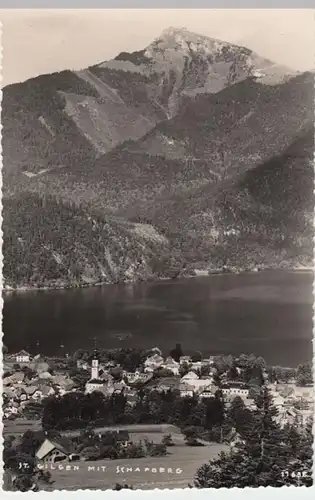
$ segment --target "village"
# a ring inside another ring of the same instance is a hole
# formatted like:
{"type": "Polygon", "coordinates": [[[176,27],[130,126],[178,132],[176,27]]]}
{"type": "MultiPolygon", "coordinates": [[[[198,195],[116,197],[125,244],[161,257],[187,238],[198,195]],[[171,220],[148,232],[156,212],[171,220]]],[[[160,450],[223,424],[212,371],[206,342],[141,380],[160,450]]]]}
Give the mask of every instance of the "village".
{"type": "MultiPolygon", "coordinates": [[[[129,484],[138,485],[146,476],[150,489],[159,475],[163,484],[172,487],[186,486],[192,481],[194,472],[206,461],[219,455],[221,451],[233,450],[241,440],[234,426],[243,427],[242,419],[246,421],[257,410],[256,397],[262,386],[267,387],[276,411],[275,421],[282,428],[293,425],[302,432],[313,420],[313,385],[301,369],[275,369],[266,366],[264,360],[253,355],[221,356],[183,355],[181,347],[178,343],[166,357],[158,347],[142,352],[136,349],[108,351],[104,350],[78,351],[72,355],[56,358],[30,354],[25,349],[13,354],[5,353],[3,369],[3,418],[5,447],[8,458],[5,462],[8,471],[11,456],[19,462],[18,467],[30,466],[18,459],[17,450],[25,450],[36,460],[36,473],[53,475],[55,488],[68,488],[81,487],[79,470],[84,471],[86,484],[92,487],[102,481],[112,488],[117,475],[129,484]],[[228,421],[238,410],[243,416],[236,418],[236,424],[228,421]],[[203,412],[203,422],[198,417],[203,412]]],[[[11,483],[19,476],[15,466],[15,472],[9,474],[11,483]]],[[[44,488],[51,487],[50,478],[44,488]]]]}
{"type": "MultiPolygon", "coordinates": [[[[190,356],[180,356],[178,362],[170,356],[164,358],[159,348],[153,348],[143,363],[131,372],[123,369],[119,364],[112,361],[102,362],[96,349],[88,359],[76,359],[76,376],[70,377],[74,370],[68,368],[68,355],[63,361],[65,365],[56,369],[56,359],[38,355],[32,356],[24,350],[14,354],[5,354],[3,369],[3,412],[4,420],[13,420],[19,417],[23,418],[25,411],[32,403],[41,403],[48,397],[61,397],[69,392],[84,391],[86,395],[98,391],[106,396],[123,393],[130,405],[134,405],[137,400],[139,388],[144,388],[148,391],[176,391],[182,398],[196,396],[201,399],[214,398],[219,388],[227,405],[238,395],[248,408],[254,408],[255,404],[250,385],[242,380],[242,368],[234,366],[236,376],[234,381],[228,375],[228,370],[221,372],[219,378],[216,357],[211,357],[196,361],[190,356]],[[84,378],[78,385],[78,377],[81,373],[84,378]]],[[[278,412],[278,419],[281,425],[294,422],[304,426],[313,413],[313,383],[298,385],[294,376],[284,381],[278,380],[272,381],[268,380],[268,371],[264,368],[262,372],[264,385],[268,387],[278,412]]]]}

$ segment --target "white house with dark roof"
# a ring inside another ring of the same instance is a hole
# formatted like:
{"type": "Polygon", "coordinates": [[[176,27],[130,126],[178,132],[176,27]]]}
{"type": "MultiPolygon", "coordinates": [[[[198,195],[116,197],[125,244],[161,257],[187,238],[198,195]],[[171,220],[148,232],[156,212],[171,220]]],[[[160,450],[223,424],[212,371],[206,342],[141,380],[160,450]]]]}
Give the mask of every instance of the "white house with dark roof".
{"type": "Polygon", "coordinates": [[[39,448],[36,453],[36,457],[39,462],[46,463],[52,463],[60,461],[71,457],[72,451],[71,446],[64,443],[62,443],[57,440],[51,440],[46,438],[39,448]]]}
{"type": "Polygon", "coordinates": [[[238,382],[231,382],[222,386],[221,390],[223,395],[226,396],[231,397],[238,396],[247,398],[249,394],[249,388],[246,384],[238,382]]]}
{"type": "Polygon", "coordinates": [[[213,386],[206,386],[201,392],[199,395],[200,398],[205,399],[213,399],[217,390],[217,387],[213,386]]]}
{"type": "Polygon", "coordinates": [[[27,351],[23,350],[22,350],[15,354],[15,359],[17,363],[26,363],[30,362],[31,358],[31,356],[27,351]]]}

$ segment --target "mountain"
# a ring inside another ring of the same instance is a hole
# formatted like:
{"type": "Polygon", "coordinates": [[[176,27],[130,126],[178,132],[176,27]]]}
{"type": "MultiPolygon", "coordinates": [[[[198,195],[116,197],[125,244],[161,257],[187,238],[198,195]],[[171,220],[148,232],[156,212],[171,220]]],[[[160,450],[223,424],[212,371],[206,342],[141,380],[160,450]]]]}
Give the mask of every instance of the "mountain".
{"type": "Polygon", "coordinates": [[[224,266],[242,268],[307,265],[312,261],[311,243],[313,200],[313,73],[296,74],[260,57],[247,49],[171,27],[143,51],[119,54],[115,59],[77,72],[67,71],[39,77],[4,88],[2,108],[4,167],[3,171],[4,201],[4,269],[7,286],[65,286],[104,281],[111,282],[191,273],[193,268],[212,269],[224,266]]]}
{"type": "Polygon", "coordinates": [[[134,220],[141,221],[150,221],[172,240],[184,259],[198,267],[211,269],[226,266],[246,269],[260,266],[269,267],[311,265],[313,256],[313,221],[314,201],[313,192],[314,170],[313,164],[314,136],[314,125],[308,125],[284,152],[236,176],[215,184],[210,182],[165,202],[156,203],[149,206],[134,220]]]}
{"type": "MultiPolygon", "coordinates": [[[[31,178],[29,169],[15,176],[14,182],[5,180],[5,188],[8,184],[10,192],[24,190],[40,193],[45,192],[79,204],[84,203],[96,209],[130,219],[147,212],[149,205],[157,205],[162,201],[173,200],[175,196],[189,195],[190,191],[205,185],[221,183],[226,177],[235,176],[256,166],[281,153],[293,142],[303,128],[313,121],[312,104],[313,74],[305,73],[279,85],[271,86],[248,79],[223,90],[217,94],[200,96],[188,104],[179,115],[168,121],[161,122],[150,132],[137,141],[126,141],[109,152],[97,158],[88,155],[68,162],[68,156],[63,153],[60,161],[64,162],[64,168],[43,168],[43,164],[33,161],[31,178]]],[[[75,148],[69,152],[75,155],[80,154],[80,148],[75,148]]],[[[44,157],[50,163],[53,153],[44,157]]],[[[54,149],[54,143],[50,142],[47,147],[54,149]]],[[[5,163],[9,159],[5,153],[5,163]]]]}
{"type": "Polygon", "coordinates": [[[275,64],[259,56],[249,49],[190,32],[186,29],[168,28],[144,50],[132,53],[121,53],[114,60],[102,63],[92,69],[103,80],[107,80],[108,70],[132,73],[145,76],[152,82],[150,92],[158,106],[168,118],[177,114],[184,98],[190,98],[202,93],[217,93],[226,87],[252,76],[259,78],[268,83],[277,83],[287,76],[293,74],[292,70],[275,64]]]}
{"type": "Polygon", "coordinates": [[[258,56],[248,49],[194,34],[184,30],[168,29],[143,51],[119,54],[114,60],[89,67],[81,71],[64,71],[31,79],[25,82],[4,87],[2,104],[3,114],[3,144],[6,154],[5,161],[10,162],[10,176],[22,171],[29,176],[39,171],[64,168],[68,163],[85,162],[89,158],[98,158],[126,140],[137,140],[163,120],[168,119],[176,114],[184,103],[203,93],[215,93],[252,75],[277,81],[291,74],[290,70],[278,66],[258,56]]]}

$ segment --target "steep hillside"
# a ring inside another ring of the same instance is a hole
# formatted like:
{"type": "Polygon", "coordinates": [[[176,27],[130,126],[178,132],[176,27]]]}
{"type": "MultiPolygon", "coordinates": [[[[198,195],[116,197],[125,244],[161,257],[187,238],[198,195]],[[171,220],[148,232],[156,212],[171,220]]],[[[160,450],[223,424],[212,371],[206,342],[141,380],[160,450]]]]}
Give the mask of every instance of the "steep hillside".
{"type": "Polygon", "coordinates": [[[95,153],[87,138],[79,132],[75,124],[64,112],[64,99],[58,91],[74,93],[83,99],[87,96],[96,96],[94,89],[85,82],[80,81],[70,70],[59,73],[37,77],[20,84],[16,84],[5,87],[3,91],[2,110],[2,139],[4,159],[4,182],[7,187],[6,181],[14,183],[14,179],[23,171],[26,178],[45,169],[58,169],[84,161],[95,153]]]}
{"type": "Polygon", "coordinates": [[[149,221],[161,229],[182,253],[184,259],[204,267],[221,267],[225,265],[240,267],[254,267],[258,264],[268,266],[311,264],[312,260],[313,246],[312,240],[314,199],[313,194],[314,170],[313,164],[314,132],[313,127],[307,127],[288,149],[281,154],[236,177],[217,184],[209,183],[167,202],[149,206],[134,220],[149,221]]]}
{"type": "Polygon", "coordinates": [[[310,73],[303,73],[280,85],[265,85],[251,78],[225,89],[217,94],[200,96],[190,103],[172,120],[162,122],[138,142],[143,150],[155,155],[161,155],[171,159],[184,158],[195,164],[201,160],[206,160],[221,177],[249,168],[282,151],[291,144],[301,129],[313,121],[314,75],[310,73]]]}
{"type": "Polygon", "coordinates": [[[158,275],[163,269],[163,276],[172,276],[180,270],[180,259],[172,256],[169,242],[150,225],[136,224],[94,215],[72,205],[61,202],[49,196],[41,197],[31,194],[25,193],[16,199],[3,199],[3,229],[4,275],[6,288],[25,287],[52,287],[79,286],[102,282],[110,283],[129,280],[148,279],[158,275]]]}
{"type": "MultiPolygon", "coordinates": [[[[222,91],[214,96],[203,96],[187,106],[178,117],[160,124],[150,133],[138,141],[128,141],[98,158],[92,156],[73,162],[61,169],[41,170],[31,177],[22,174],[10,184],[10,192],[24,190],[55,195],[79,204],[83,203],[98,209],[129,218],[147,212],[147,206],[169,201],[170,205],[194,189],[222,182],[227,177],[233,177],[285,151],[304,127],[313,120],[312,105],[313,75],[305,73],[279,86],[266,86],[249,79],[222,91]],[[162,129],[168,141],[173,141],[173,146],[165,145],[165,140],[160,140],[162,129]]],[[[39,168],[35,162],[33,169],[39,168]]]]}

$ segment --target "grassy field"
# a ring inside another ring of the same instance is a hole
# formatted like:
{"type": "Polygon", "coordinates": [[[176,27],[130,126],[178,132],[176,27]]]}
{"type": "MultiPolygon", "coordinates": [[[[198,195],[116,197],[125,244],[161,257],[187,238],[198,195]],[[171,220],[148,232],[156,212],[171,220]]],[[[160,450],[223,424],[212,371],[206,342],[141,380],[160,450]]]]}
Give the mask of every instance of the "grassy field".
{"type": "MultiPolygon", "coordinates": [[[[129,431],[130,440],[137,442],[146,438],[155,443],[160,443],[164,434],[171,434],[174,446],[168,448],[169,454],[164,457],[149,457],[138,459],[109,460],[70,462],[63,461],[53,465],[54,470],[49,469],[55,482],[52,486],[47,486],[47,490],[102,489],[112,488],[116,483],[126,483],[136,488],[146,489],[163,488],[184,488],[193,482],[194,474],[199,467],[211,459],[216,457],[222,451],[228,451],[228,446],[214,443],[208,443],[202,447],[190,447],[185,444],[184,437],[175,426],[165,425],[133,425],[120,427],[110,427],[98,429],[100,431],[125,429],[129,431]],[[122,470],[123,466],[130,470],[122,470]]],[[[30,421],[18,419],[14,421],[5,421],[4,426],[4,435],[18,435],[24,433],[27,429],[38,430],[40,426],[40,421],[30,421]]]]}
{"type": "MultiPolygon", "coordinates": [[[[51,470],[52,478],[56,483],[46,489],[53,490],[100,489],[113,488],[116,483],[131,485],[135,488],[147,489],[162,488],[187,488],[188,484],[193,482],[194,474],[199,467],[211,459],[216,457],[220,451],[228,450],[226,445],[212,444],[202,447],[190,447],[178,444],[171,448],[168,457],[149,457],[140,459],[124,460],[106,460],[83,462],[76,463],[78,470],[73,470],[74,462],[70,466],[72,470],[65,470],[67,463],[63,462],[59,464],[64,470],[51,470]],[[122,471],[122,467],[134,469],[127,471],[122,471]],[[141,471],[134,471],[137,467],[141,471]]],[[[147,435],[151,439],[152,435],[147,435]]]]}
{"type": "Polygon", "coordinates": [[[18,418],[14,420],[3,420],[3,436],[9,435],[13,435],[15,436],[24,434],[25,431],[29,430],[36,431],[41,430],[41,420],[30,420],[18,418]]]}

